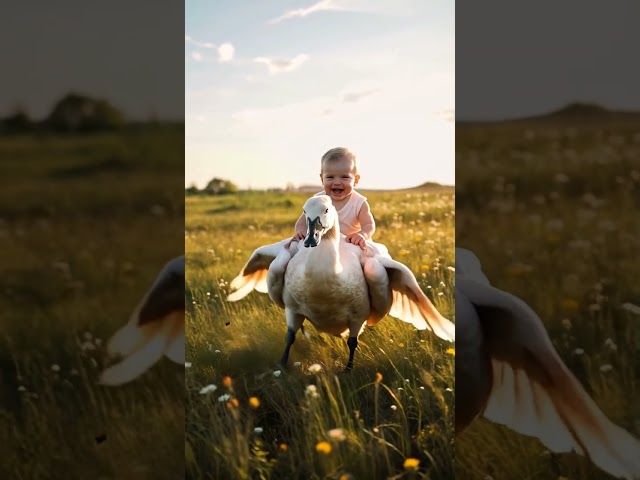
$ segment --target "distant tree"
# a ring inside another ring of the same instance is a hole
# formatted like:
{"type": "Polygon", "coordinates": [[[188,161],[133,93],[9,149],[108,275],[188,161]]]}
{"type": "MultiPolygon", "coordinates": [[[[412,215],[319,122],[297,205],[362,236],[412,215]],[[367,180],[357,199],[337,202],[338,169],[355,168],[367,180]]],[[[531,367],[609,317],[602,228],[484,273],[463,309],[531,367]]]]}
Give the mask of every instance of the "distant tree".
{"type": "Polygon", "coordinates": [[[206,186],[202,192],[210,195],[218,195],[235,193],[238,191],[238,187],[230,181],[218,178],[213,178],[206,186]]]}
{"type": "Polygon", "coordinates": [[[185,195],[196,195],[200,193],[200,191],[195,183],[192,183],[189,187],[185,189],[185,195]]]}
{"type": "Polygon", "coordinates": [[[106,100],[96,99],[81,95],[72,93],[67,95],[57,102],[45,122],[48,127],[56,131],[67,132],[87,132],[116,129],[124,125],[125,121],[123,114],[106,100]]]}
{"type": "Polygon", "coordinates": [[[34,123],[29,116],[25,108],[19,105],[15,107],[13,113],[2,120],[2,130],[6,133],[12,134],[13,133],[23,133],[32,131],[34,127],[34,123]]]}

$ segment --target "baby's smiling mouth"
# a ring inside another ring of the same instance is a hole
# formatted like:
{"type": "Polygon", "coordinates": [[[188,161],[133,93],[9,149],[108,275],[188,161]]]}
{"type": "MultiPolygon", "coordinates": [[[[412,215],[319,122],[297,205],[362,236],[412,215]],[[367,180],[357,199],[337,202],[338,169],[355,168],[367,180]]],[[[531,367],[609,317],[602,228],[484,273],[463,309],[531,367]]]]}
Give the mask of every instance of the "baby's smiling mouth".
{"type": "Polygon", "coordinates": [[[344,189],[334,188],[333,187],[332,192],[337,195],[343,193],[344,191],[344,189]]]}

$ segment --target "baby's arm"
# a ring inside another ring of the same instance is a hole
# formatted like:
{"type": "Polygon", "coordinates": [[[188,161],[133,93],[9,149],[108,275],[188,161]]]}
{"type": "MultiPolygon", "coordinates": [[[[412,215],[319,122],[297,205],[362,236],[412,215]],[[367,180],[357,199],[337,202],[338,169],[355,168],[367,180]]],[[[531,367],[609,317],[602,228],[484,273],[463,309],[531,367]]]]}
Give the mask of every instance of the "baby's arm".
{"type": "Polygon", "coordinates": [[[365,240],[370,240],[375,232],[375,221],[371,212],[368,202],[365,201],[362,206],[357,216],[361,226],[361,231],[347,236],[346,241],[358,245],[364,250],[366,246],[365,240]]]}
{"type": "Polygon", "coordinates": [[[295,227],[295,234],[289,242],[285,246],[285,248],[288,248],[292,242],[301,240],[301,239],[305,238],[307,231],[307,226],[306,217],[304,213],[303,213],[296,222],[295,227]]]}

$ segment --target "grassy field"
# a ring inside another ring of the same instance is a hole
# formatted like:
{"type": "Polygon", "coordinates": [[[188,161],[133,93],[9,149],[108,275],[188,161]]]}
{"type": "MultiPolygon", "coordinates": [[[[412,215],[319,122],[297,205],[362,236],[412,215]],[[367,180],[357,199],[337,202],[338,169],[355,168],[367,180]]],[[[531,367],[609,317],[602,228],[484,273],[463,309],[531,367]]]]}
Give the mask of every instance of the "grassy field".
{"type": "Polygon", "coordinates": [[[23,479],[69,478],[166,479],[182,478],[184,470],[184,369],[165,360],[142,378],[119,389],[97,386],[98,375],[106,361],[104,343],[127,319],[163,264],[183,250],[183,126],[179,126],[79,137],[0,137],[0,177],[4,180],[0,195],[0,408],[0,478],[23,479]]]}
{"type": "MultiPolygon", "coordinates": [[[[309,194],[281,194],[255,192],[219,197],[190,197],[186,198],[187,334],[186,404],[187,408],[185,456],[188,479],[345,479],[412,478],[451,479],[453,474],[454,354],[450,344],[391,317],[363,333],[356,353],[354,370],[348,377],[337,373],[345,366],[349,350],[341,339],[317,333],[310,324],[311,340],[299,334],[290,356],[290,372],[280,372],[276,365],[283,351],[286,328],[283,310],[277,307],[266,294],[255,292],[236,303],[225,302],[231,280],[236,276],[255,248],[292,236],[294,224],[309,194]]],[[[392,256],[406,264],[415,274],[420,285],[444,315],[453,320],[454,242],[454,195],[452,189],[427,191],[367,193],[378,227],[374,240],[387,244],[392,256]]]]}
{"type": "MultiPolygon", "coordinates": [[[[538,121],[456,127],[456,245],[476,251],[492,284],[524,299],[542,318],[559,353],[609,418],[640,438],[640,317],[636,306],[640,305],[640,255],[638,210],[640,206],[640,122],[626,121],[618,125],[592,119],[587,122],[574,119],[555,118],[548,122],[538,121]]],[[[515,479],[611,479],[577,454],[552,455],[536,440],[520,435],[480,418],[469,430],[456,439],[457,478],[506,480],[515,479]]]]}

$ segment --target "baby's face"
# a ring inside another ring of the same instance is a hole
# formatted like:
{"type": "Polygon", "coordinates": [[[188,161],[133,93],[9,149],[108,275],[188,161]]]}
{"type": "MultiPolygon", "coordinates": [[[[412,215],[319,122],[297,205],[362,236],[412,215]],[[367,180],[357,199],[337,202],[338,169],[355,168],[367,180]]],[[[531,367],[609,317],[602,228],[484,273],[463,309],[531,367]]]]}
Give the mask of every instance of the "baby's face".
{"type": "Polygon", "coordinates": [[[324,163],[321,177],[324,189],[326,194],[331,197],[332,201],[338,201],[343,200],[348,197],[359,180],[359,175],[355,174],[354,161],[345,157],[340,158],[324,163]]]}

